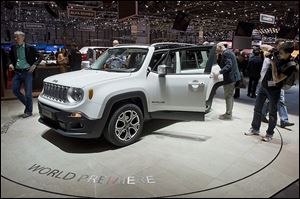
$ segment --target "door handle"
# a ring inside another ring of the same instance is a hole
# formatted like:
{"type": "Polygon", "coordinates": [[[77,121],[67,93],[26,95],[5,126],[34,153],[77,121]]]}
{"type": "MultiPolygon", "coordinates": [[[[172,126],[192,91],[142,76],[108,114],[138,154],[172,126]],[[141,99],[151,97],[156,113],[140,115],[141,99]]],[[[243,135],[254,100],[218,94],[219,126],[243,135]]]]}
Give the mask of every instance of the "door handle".
{"type": "Polygon", "coordinates": [[[196,80],[193,81],[188,83],[191,87],[196,89],[197,88],[201,85],[201,86],[205,84],[196,80]]]}

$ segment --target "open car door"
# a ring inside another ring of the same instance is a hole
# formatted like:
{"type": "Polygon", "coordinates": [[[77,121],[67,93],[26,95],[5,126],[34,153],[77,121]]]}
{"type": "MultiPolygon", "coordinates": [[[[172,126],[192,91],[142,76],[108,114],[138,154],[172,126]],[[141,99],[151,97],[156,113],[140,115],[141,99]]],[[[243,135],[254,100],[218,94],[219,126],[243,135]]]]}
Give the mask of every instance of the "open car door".
{"type": "Polygon", "coordinates": [[[160,60],[149,74],[147,81],[151,82],[151,97],[150,108],[154,111],[174,111],[197,112],[205,113],[209,111],[215,91],[218,86],[222,85],[222,77],[219,79],[215,79],[211,74],[212,71],[221,69],[216,62],[215,47],[211,46],[194,46],[190,47],[183,47],[171,50],[160,60]],[[165,75],[161,75],[157,72],[162,65],[167,71],[165,75]]]}

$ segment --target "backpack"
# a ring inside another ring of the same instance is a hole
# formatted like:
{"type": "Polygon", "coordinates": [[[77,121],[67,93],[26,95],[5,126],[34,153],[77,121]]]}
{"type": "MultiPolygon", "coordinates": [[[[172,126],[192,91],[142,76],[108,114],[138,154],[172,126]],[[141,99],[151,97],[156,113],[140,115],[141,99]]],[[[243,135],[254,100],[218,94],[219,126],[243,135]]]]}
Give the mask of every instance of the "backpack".
{"type": "Polygon", "coordinates": [[[295,69],[290,76],[286,77],[283,81],[283,85],[282,89],[284,90],[288,90],[289,89],[293,86],[296,85],[295,83],[298,78],[299,80],[299,66],[296,62],[292,61],[291,61],[289,62],[288,62],[286,67],[285,70],[290,67],[295,67],[295,69]]]}

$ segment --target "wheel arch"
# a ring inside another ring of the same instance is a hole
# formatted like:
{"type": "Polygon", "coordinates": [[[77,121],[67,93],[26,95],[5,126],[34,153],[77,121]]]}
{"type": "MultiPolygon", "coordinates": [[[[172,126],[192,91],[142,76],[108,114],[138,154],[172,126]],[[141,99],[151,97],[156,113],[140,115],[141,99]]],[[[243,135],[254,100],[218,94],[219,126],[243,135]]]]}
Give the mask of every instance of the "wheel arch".
{"type": "Polygon", "coordinates": [[[145,93],[141,91],[133,91],[131,92],[123,93],[115,95],[109,98],[105,106],[102,116],[105,120],[105,124],[109,118],[114,111],[115,110],[122,105],[127,103],[131,103],[137,105],[141,110],[145,119],[151,118],[150,117],[148,111],[147,101],[145,93]]]}

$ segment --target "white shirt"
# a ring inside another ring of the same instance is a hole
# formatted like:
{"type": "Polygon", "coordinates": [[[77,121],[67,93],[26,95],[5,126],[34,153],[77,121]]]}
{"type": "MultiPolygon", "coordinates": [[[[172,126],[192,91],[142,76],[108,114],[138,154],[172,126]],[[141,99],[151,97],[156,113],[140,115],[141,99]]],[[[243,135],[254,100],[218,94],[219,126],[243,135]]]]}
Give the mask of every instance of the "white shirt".
{"type": "Polygon", "coordinates": [[[265,57],[263,64],[262,69],[260,73],[260,78],[259,82],[261,83],[263,79],[266,74],[267,71],[271,64],[271,62],[270,58],[265,57]]]}

